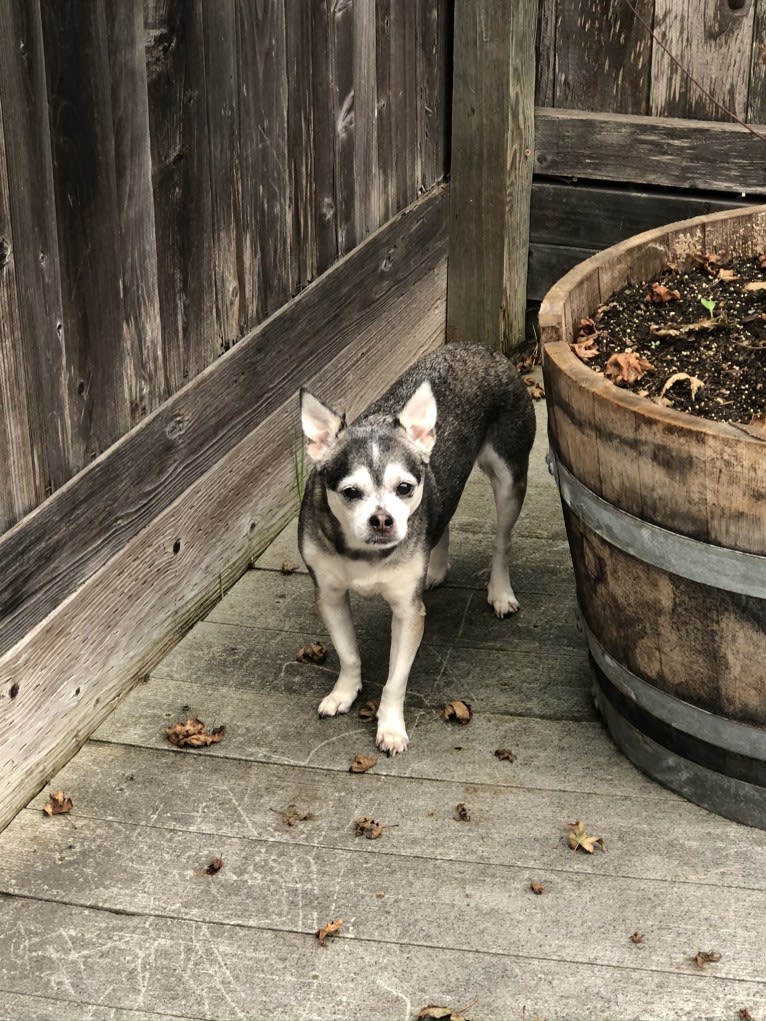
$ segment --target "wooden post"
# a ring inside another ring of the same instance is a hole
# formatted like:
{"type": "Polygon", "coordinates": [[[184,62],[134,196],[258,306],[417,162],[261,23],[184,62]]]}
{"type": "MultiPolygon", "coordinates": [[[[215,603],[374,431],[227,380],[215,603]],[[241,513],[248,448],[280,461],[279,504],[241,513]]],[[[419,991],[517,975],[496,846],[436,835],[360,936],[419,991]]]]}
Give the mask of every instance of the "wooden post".
{"type": "Polygon", "coordinates": [[[534,106],[534,51],[538,0],[456,0],[455,7],[450,226],[447,320],[447,341],[474,340],[509,353],[524,341],[530,198],[533,163],[534,106]]]}

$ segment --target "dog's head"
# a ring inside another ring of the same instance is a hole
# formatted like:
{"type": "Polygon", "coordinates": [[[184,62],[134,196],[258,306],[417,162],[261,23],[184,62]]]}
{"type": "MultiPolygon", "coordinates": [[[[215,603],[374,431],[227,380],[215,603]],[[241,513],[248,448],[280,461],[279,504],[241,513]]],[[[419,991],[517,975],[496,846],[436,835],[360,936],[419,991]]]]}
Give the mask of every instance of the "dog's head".
{"type": "Polygon", "coordinates": [[[406,537],[409,519],[421,503],[426,466],[435,441],[436,405],[430,384],[425,381],[393,418],[346,427],[345,419],[304,389],[301,393],[301,419],[308,453],[324,483],[330,510],[341,527],[347,547],[353,550],[391,549],[406,537]]]}

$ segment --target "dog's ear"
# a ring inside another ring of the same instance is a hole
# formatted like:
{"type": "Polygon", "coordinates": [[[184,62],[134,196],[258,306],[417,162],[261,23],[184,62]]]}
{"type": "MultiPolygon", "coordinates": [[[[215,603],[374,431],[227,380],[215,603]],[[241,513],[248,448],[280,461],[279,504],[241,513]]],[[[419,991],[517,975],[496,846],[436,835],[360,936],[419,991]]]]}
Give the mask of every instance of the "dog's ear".
{"type": "Polygon", "coordinates": [[[436,402],[429,382],[425,381],[418,388],[397,416],[399,425],[403,428],[407,436],[426,456],[430,455],[436,439],[435,428],[437,416],[436,402]]]}
{"type": "Polygon", "coordinates": [[[302,429],[307,440],[307,453],[312,460],[319,462],[334,443],[338,435],[345,427],[345,417],[338,414],[318,399],[303,387],[300,392],[302,429]]]}

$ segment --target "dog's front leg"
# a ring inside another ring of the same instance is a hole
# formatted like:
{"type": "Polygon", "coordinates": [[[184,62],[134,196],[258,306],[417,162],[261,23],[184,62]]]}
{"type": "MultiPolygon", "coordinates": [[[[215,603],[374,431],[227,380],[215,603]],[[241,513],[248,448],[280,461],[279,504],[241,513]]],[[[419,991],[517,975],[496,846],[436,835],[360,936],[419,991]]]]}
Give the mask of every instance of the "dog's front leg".
{"type": "Polygon", "coordinates": [[[352,618],[348,592],[344,590],[321,588],[317,590],[317,606],[339,657],[341,670],[333,689],[319,704],[318,711],[320,716],[332,716],[348,712],[361,687],[361,663],[352,618]]]}
{"type": "Polygon", "coordinates": [[[417,597],[403,604],[392,604],[391,648],[388,678],[382,692],[377,716],[378,720],[376,743],[381,750],[393,755],[406,750],[409,741],[404,722],[404,702],[410,670],[423,636],[425,608],[421,599],[417,597]]]}

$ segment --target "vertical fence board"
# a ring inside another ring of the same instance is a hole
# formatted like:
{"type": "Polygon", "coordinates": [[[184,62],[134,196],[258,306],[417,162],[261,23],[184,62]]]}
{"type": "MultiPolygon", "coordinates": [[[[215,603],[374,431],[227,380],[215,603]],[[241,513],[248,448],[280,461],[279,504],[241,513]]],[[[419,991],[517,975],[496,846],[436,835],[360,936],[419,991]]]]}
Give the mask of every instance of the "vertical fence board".
{"type": "Polygon", "coordinates": [[[344,255],[357,244],[355,209],[356,182],[354,162],[355,138],[354,47],[354,0],[331,0],[330,4],[328,28],[329,34],[329,73],[334,145],[335,210],[338,254],[344,255]]]}
{"type": "Polygon", "coordinates": [[[756,7],[754,17],[753,42],[751,58],[750,83],[747,113],[747,120],[752,123],[766,125],[766,2],[761,1],[756,7]]]}
{"type": "Polygon", "coordinates": [[[312,5],[312,49],[311,76],[314,131],[315,217],[315,228],[317,243],[317,270],[320,274],[331,265],[338,255],[337,207],[335,177],[335,148],[336,126],[333,77],[334,71],[330,48],[331,0],[316,0],[312,5]]]}
{"type": "Polygon", "coordinates": [[[538,0],[538,8],[536,38],[536,72],[535,105],[545,107],[555,107],[556,40],[557,0],[538,0]]]}
{"type": "MultiPolygon", "coordinates": [[[[0,95],[3,105],[3,132],[8,180],[8,208],[13,231],[13,266],[18,307],[20,342],[26,362],[27,396],[19,396],[21,417],[25,403],[28,409],[30,437],[34,452],[33,477],[26,488],[41,498],[63,484],[83,461],[84,441],[75,386],[63,338],[60,273],[43,39],[39,5],[25,0],[8,0],[0,5],[0,95]]],[[[4,404],[5,415],[13,413],[9,404],[4,404]]],[[[10,428],[27,428],[23,423],[10,428]]]]}
{"type": "Polygon", "coordinates": [[[451,93],[452,7],[450,0],[420,0],[420,14],[418,60],[418,149],[420,156],[419,192],[426,190],[444,177],[447,168],[449,128],[451,115],[451,93]]]}
{"type": "Polygon", "coordinates": [[[355,0],[353,8],[353,107],[354,125],[353,129],[354,211],[355,236],[358,242],[370,235],[380,224],[379,180],[377,130],[376,45],[376,24],[374,0],[355,0]]]}
{"type": "MultiPolygon", "coordinates": [[[[655,0],[655,31],[669,49],[718,102],[742,118],[746,116],[753,35],[754,3],[736,7],[727,0],[655,0]]],[[[727,116],[699,90],[658,45],[654,45],[652,63],[651,112],[655,116],[682,117],[710,120],[727,120],[727,116]]]]}
{"type": "Polygon", "coordinates": [[[212,247],[214,243],[211,214],[210,174],[201,7],[202,0],[145,0],[145,15],[148,100],[153,174],[158,285],[167,393],[173,394],[217,357],[212,247]]]}
{"type": "Polygon", "coordinates": [[[316,143],[312,85],[313,77],[313,23],[311,7],[302,0],[285,0],[288,139],[288,160],[290,168],[292,193],[292,231],[290,239],[291,276],[293,294],[300,290],[317,275],[316,213],[314,156],[316,143]]]}
{"type": "Polygon", "coordinates": [[[123,306],[123,341],[131,426],[159,405],[167,396],[163,358],[157,275],[157,258],[151,168],[143,9],[139,3],[106,5],[109,66],[111,70],[111,98],[114,145],[117,210],[120,231],[119,262],[115,269],[120,275],[123,306]]]}
{"type": "MultiPolygon", "coordinates": [[[[555,105],[565,108],[640,114],[648,114],[652,47],[651,36],[623,0],[584,0],[576,5],[559,3],[556,30],[556,50],[555,105]]],[[[635,0],[636,9],[646,23],[652,24],[654,0],[635,0]]]]}

